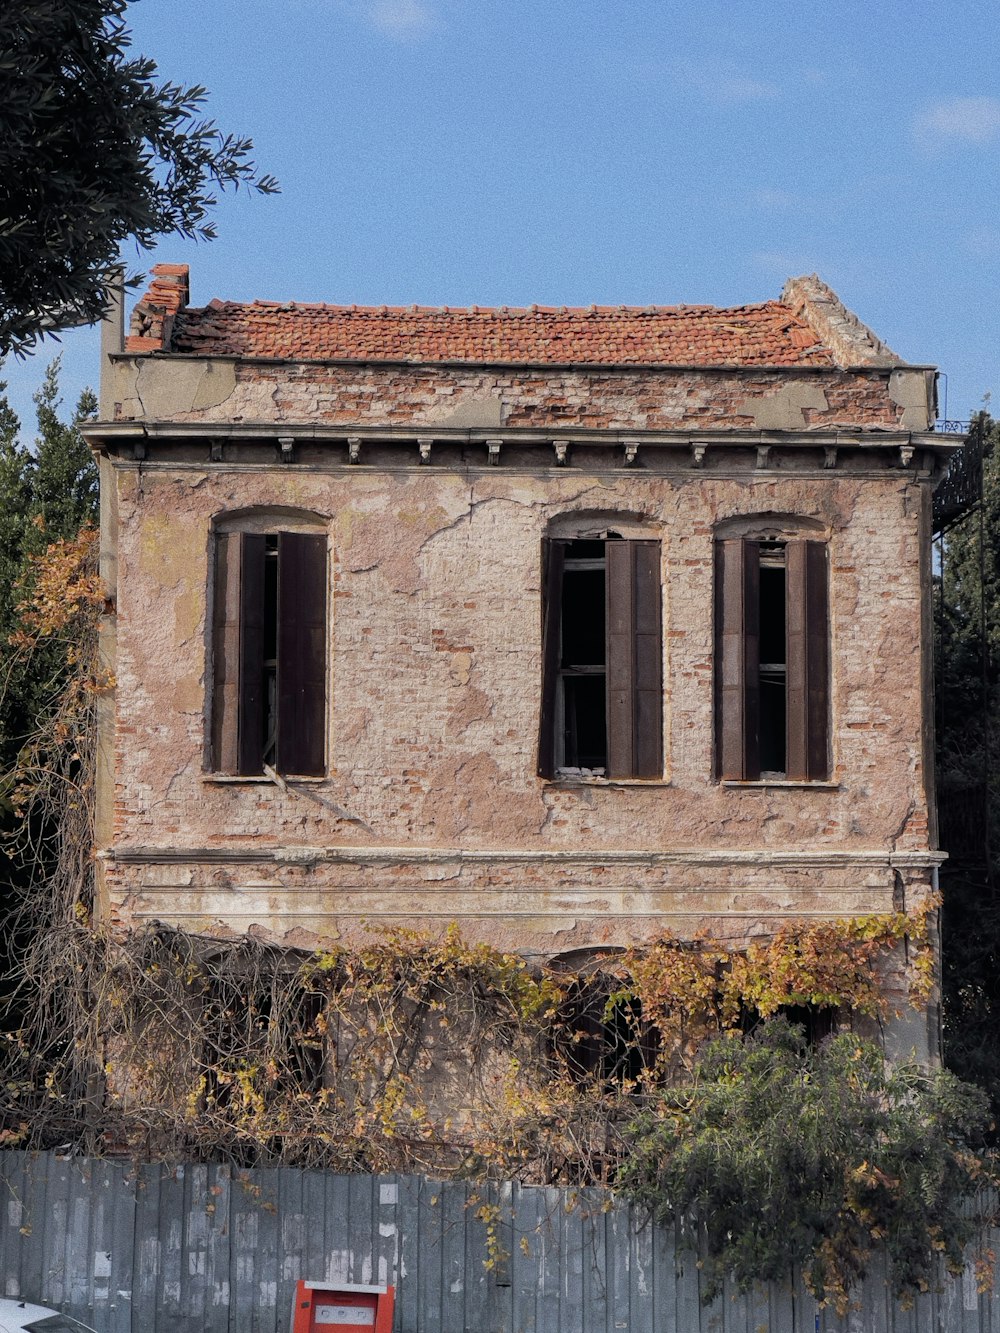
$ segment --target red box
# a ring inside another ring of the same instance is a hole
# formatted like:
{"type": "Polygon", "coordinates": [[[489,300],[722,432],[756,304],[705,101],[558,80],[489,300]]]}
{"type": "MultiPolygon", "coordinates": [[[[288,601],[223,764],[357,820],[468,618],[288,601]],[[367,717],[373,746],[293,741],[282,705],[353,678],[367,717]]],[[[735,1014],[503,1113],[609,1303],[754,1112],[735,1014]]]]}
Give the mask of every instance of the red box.
{"type": "Polygon", "coordinates": [[[333,1287],[326,1284],[300,1280],[297,1284],[290,1333],[391,1333],[394,1308],[394,1287],[349,1284],[333,1287]]]}

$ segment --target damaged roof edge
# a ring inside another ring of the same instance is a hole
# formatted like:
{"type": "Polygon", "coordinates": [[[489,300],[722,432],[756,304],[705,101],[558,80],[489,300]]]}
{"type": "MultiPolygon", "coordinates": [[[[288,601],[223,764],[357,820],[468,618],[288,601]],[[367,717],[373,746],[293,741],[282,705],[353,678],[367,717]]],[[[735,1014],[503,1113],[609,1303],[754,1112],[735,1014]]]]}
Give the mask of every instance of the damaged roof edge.
{"type": "Polygon", "coordinates": [[[781,301],[814,330],[822,343],[830,349],[838,366],[901,366],[907,364],[847,307],[840,300],[832,289],[816,274],[789,278],[781,292],[781,301]]]}
{"type": "Polygon", "coordinates": [[[297,362],[575,367],[814,369],[892,368],[907,365],[842,303],[830,287],[814,274],[788,279],[779,300],[734,307],[699,306],[554,308],[344,307],[320,303],[220,302],[189,308],[189,268],[183,264],[158,264],[153,267],[149,288],[134,309],[124,351],[129,355],[157,353],[190,357],[297,362]],[[266,329],[254,328],[266,310],[269,321],[294,322],[277,340],[266,329]],[[318,317],[331,327],[310,327],[318,317]]]}

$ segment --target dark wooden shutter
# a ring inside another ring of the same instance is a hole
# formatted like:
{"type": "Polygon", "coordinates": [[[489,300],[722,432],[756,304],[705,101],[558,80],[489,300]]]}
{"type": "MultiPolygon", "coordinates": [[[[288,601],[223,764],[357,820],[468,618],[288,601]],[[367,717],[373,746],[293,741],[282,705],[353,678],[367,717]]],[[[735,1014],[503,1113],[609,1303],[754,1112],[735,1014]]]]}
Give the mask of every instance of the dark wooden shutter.
{"type": "Polygon", "coordinates": [[[542,546],[543,590],[542,623],[542,676],[538,758],[538,772],[540,776],[551,779],[555,775],[556,727],[556,702],[561,645],[562,586],[566,543],[556,540],[544,540],[542,546]]]}
{"type": "Polygon", "coordinates": [[[731,780],[754,780],[760,777],[759,740],[759,542],[728,538],[716,544],[716,650],[717,746],[719,778],[731,780]]]}
{"type": "Polygon", "coordinates": [[[238,774],[255,775],[262,773],[263,757],[263,725],[264,581],[266,540],[263,535],[247,533],[234,534],[239,543],[240,596],[239,707],[238,732],[238,774]]]}
{"type": "Polygon", "coordinates": [[[826,544],[818,541],[795,540],[786,543],[787,707],[787,776],[794,780],[822,780],[829,776],[829,620],[827,558],[826,544]]]}
{"type": "Polygon", "coordinates": [[[276,768],[283,773],[319,776],[325,772],[327,545],[323,536],[281,532],[278,539],[277,721],[276,738],[276,768]]]}
{"type": "Polygon", "coordinates": [[[218,772],[236,774],[239,768],[238,751],[240,629],[240,556],[239,533],[221,533],[216,536],[212,647],[213,671],[211,710],[211,767],[218,772]]]}
{"type": "Polygon", "coordinates": [[[656,778],[662,776],[662,678],[660,544],[655,540],[610,540],[606,541],[608,776],[613,777],[656,778]]]}
{"type": "Polygon", "coordinates": [[[216,538],[213,625],[213,683],[211,733],[212,766],[216,771],[234,774],[256,774],[261,772],[262,736],[262,654],[264,537],[243,533],[219,533],[216,538]]]}

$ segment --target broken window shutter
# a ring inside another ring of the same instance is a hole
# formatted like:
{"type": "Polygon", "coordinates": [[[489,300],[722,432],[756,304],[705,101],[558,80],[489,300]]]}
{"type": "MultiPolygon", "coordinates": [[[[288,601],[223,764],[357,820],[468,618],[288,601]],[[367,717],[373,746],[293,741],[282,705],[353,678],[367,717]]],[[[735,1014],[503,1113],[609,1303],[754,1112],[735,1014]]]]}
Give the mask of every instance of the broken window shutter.
{"type": "Polygon", "coordinates": [[[662,737],[663,722],[662,637],[661,547],[658,541],[638,541],[630,543],[633,559],[635,713],[635,776],[641,778],[661,778],[663,771],[662,737]]]}
{"type": "Polygon", "coordinates": [[[830,729],[830,625],[828,547],[822,541],[805,542],[808,574],[808,586],[806,603],[809,674],[808,695],[809,741],[809,778],[815,780],[829,779],[831,742],[830,729]]]}
{"type": "Polygon", "coordinates": [[[561,648],[561,609],[565,543],[557,540],[544,540],[542,554],[543,582],[542,635],[542,687],[538,755],[538,774],[546,779],[555,775],[555,756],[556,698],[561,648]]]}
{"type": "Polygon", "coordinates": [[[324,536],[283,532],[278,537],[278,592],[276,769],[283,773],[320,776],[325,772],[327,544],[324,536]]]}
{"type": "Polygon", "coordinates": [[[825,542],[797,540],[786,544],[787,704],[787,777],[796,780],[821,780],[829,775],[829,624],[827,556],[825,542]]]}
{"type": "Polygon", "coordinates": [[[240,596],[240,556],[239,533],[219,533],[216,538],[215,557],[215,579],[213,604],[212,649],[213,670],[211,724],[211,764],[214,771],[235,774],[239,771],[238,733],[240,704],[239,690],[240,632],[241,613],[240,596]]]}
{"type": "Polygon", "coordinates": [[[717,715],[716,719],[719,777],[730,780],[754,780],[760,777],[759,737],[759,542],[728,538],[716,544],[717,715]]]}
{"type": "Polygon", "coordinates": [[[662,775],[662,684],[660,546],[656,541],[606,541],[608,776],[613,777],[655,778],[662,775]]]}
{"type": "Polygon", "coordinates": [[[238,533],[230,535],[230,541],[239,544],[239,632],[238,737],[237,772],[242,775],[254,775],[262,773],[263,754],[264,567],[266,543],[263,534],[238,533]]]}

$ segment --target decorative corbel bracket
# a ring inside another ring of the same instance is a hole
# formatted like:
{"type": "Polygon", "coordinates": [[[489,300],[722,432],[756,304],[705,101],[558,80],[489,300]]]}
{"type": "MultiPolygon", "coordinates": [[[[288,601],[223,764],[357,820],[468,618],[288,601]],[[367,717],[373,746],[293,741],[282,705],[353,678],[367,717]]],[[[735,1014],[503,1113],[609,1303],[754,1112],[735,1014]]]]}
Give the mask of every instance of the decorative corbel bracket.
{"type": "Polygon", "coordinates": [[[348,437],[348,465],[356,465],[360,463],[361,437],[353,436],[355,437],[348,437]]]}
{"type": "Polygon", "coordinates": [[[553,440],[552,442],[555,454],[555,465],[559,467],[563,467],[567,465],[568,453],[568,442],[559,440],[553,440]]]}
{"type": "Polygon", "coordinates": [[[278,438],[281,461],[285,463],[293,463],[295,460],[295,439],[291,436],[282,436],[278,438]]]}
{"type": "Polygon", "coordinates": [[[703,468],[707,447],[705,444],[692,444],[690,447],[692,460],[691,466],[695,468],[703,468]]]}
{"type": "Polygon", "coordinates": [[[836,469],[838,460],[838,446],[824,446],[824,456],[823,465],[824,469],[836,469]]]}
{"type": "Polygon", "coordinates": [[[427,464],[430,460],[433,441],[430,439],[418,439],[419,460],[421,465],[427,464]]]}
{"type": "Polygon", "coordinates": [[[214,463],[221,463],[223,460],[223,443],[220,441],[214,441],[210,443],[210,461],[214,463]]]}
{"type": "Polygon", "coordinates": [[[498,439],[490,439],[486,441],[487,449],[487,461],[488,465],[495,466],[499,465],[502,440],[498,439]]]}
{"type": "Polygon", "coordinates": [[[915,448],[912,444],[900,446],[899,453],[899,467],[904,470],[909,468],[913,460],[915,448]]]}
{"type": "Polygon", "coordinates": [[[756,451],[756,470],[767,470],[772,445],[758,445],[756,451]]]}
{"type": "Polygon", "coordinates": [[[624,442],[624,467],[634,467],[637,463],[639,446],[637,442],[633,441],[624,442]]]}

